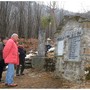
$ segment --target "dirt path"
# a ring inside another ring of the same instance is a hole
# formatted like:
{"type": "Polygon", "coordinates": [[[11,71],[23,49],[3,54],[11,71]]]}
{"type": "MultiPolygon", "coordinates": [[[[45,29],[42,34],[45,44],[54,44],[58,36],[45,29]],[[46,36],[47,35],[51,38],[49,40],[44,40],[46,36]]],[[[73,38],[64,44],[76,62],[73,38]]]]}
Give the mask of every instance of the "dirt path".
{"type": "MultiPolygon", "coordinates": [[[[16,84],[17,82],[18,86],[16,87],[13,88],[63,88],[63,83],[61,82],[64,82],[60,79],[56,79],[53,75],[53,72],[43,72],[30,69],[26,69],[24,73],[26,74],[22,76],[15,76],[14,80],[16,84]]],[[[7,88],[4,84],[0,84],[0,88],[7,88]]],[[[5,73],[4,71],[3,78],[5,81],[5,73]]],[[[69,86],[66,87],[69,88],[69,86]]]]}
{"type": "MultiPolygon", "coordinates": [[[[41,72],[43,71],[38,71],[30,69],[26,69],[24,73],[26,74],[22,76],[15,76],[14,81],[19,85],[16,87],[12,87],[15,89],[24,89],[22,88],[26,89],[24,88],[29,89],[31,88],[36,89],[46,89],[44,88],[53,89],[58,89],[61,88],[59,89],[68,88],[74,88],[72,89],[79,88],[90,88],[90,84],[88,81],[86,85],[85,84],[77,85],[79,84],[74,84],[71,82],[61,79],[55,78],[53,72],[43,72],[45,71],[41,72]]],[[[8,88],[10,87],[6,87],[4,84],[0,84],[0,88],[8,88]]],[[[7,72],[4,72],[3,77],[4,81],[5,79],[5,73],[7,72]]]]}

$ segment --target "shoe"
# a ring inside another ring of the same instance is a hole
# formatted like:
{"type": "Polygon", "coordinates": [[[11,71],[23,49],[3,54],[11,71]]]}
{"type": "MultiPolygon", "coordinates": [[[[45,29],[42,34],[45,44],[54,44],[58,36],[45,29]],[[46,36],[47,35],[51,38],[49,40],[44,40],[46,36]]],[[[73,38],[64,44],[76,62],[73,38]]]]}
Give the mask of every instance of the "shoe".
{"type": "Polygon", "coordinates": [[[9,84],[5,83],[5,87],[6,86],[9,84]]]}
{"type": "Polygon", "coordinates": [[[0,80],[0,83],[4,83],[4,80],[0,80]]]}
{"type": "Polygon", "coordinates": [[[14,87],[18,85],[16,84],[9,84],[5,83],[5,85],[9,87],[14,87]]]}
{"type": "Polygon", "coordinates": [[[25,75],[23,73],[19,75],[25,75]]]}
{"type": "Polygon", "coordinates": [[[16,76],[21,76],[18,74],[16,74],[16,76]]]}

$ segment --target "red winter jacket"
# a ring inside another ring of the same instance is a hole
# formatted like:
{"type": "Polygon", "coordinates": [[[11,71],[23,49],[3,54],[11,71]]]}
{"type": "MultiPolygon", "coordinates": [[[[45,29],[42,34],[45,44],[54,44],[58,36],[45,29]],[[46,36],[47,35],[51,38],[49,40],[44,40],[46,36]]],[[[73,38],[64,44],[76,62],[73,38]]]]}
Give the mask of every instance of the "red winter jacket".
{"type": "Polygon", "coordinates": [[[8,40],[3,50],[3,56],[5,63],[10,64],[14,64],[18,65],[19,63],[19,57],[18,52],[18,48],[16,44],[12,38],[8,40]]]}

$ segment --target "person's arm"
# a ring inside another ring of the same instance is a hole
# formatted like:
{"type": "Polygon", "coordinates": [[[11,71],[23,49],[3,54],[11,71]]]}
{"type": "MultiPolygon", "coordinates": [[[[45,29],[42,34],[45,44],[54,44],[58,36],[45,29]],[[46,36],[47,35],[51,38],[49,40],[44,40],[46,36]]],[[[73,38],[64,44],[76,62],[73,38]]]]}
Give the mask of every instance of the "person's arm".
{"type": "Polygon", "coordinates": [[[3,58],[5,59],[8,55],[12,47],[12,41],[8,41],[5,46],[3,50],[3,58]]]}
{"type": "Polygon", "coordinates": [[[0,42],[0,56],[2,59],[2,56],[3,54],[2,55],[3,51],[2,53],[3,49],[3,44],[4,43],[0,42]]]}

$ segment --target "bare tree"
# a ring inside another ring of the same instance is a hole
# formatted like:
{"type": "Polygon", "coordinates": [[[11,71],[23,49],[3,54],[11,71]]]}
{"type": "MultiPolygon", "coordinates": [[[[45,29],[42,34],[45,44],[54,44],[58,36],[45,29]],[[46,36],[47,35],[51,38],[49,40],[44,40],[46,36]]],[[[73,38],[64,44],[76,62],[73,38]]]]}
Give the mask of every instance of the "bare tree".
{"type": "Polygon", "coordinates": [[[39,6],[41,5],[35,2],[34,5],[34,9],[35,13],[34,11],[34,16],[36,23],[35,21],[36,25],[36,29],[35,34],[36,32],[35,38],[38,38],[38,33],[41,28],[41,9],[43,9],[39,6]]]}
{"type": "Polygon", "coordinates": [[[54,35],[55,30],[56,32],[56,15],[55,17],[56,4],[55,2],[51,2],[51,3],[49,7],[49,12],[47,12],[44,10],[48,8],[45,5],[44,6],[42,2],[28,1],[26,2],[0,2],[0,32],[1,36],[9,36],[14,32],[18,33],[19,35],[19,37],[32,38],[38,38],[39,30],[43,30],[41,29],[45,30],[45,31],[47,35],[46,37],[50,37],[48,36],[53,37],[54,35]],[[46,20],[47,18],[46,22],[47,20],[47,24],[46,28],[43,29],[41,25],[42,23],[41,21],[43,17],[47,17],[46,20]]]}
{"type": "Polygon", "coordinates": [[[6,33],[5,33],[7,29],[6,30],[7,24],[7,20],[6,22],[7,16],[7,14],[8,2],[0,2],[0,32],[1,36],[6,36],[6,33]]]}
{"type": "Polygon", "coordinates": [[[48,5],[49,9],[50,17],[51,15],[51,19],[50,26],[51,24],[50,28],[51,27],[50,31],[51,29],[50,34],[50,38],[54,38],[54,34],[56,31],[56,25],[57,27],[56,20],[55,11],[57,7],[56,8],[57,2],[55,1],[50,1],[50,4],[48,5]]]}
{"type": "Polygon", "coordinates": [[[19,5],[19,16],[20,14],[19,19],[20,17],[19,26],[18,33],[20,37],[23,37],[24,35],[24,21],[25,23],[24,18],[25,20],[24,11],[24,2],[20,2],[19,5]]]}
{"type": "Polygon", "coordinates": [[[28,4],[28,38],[34,37],[32,35],[33,30],[32,29],[32,23],[33,23],[32,19],[33,21],[32,16],[32,3],[34,2],[28,2],[29,6],[28,4]]]}

